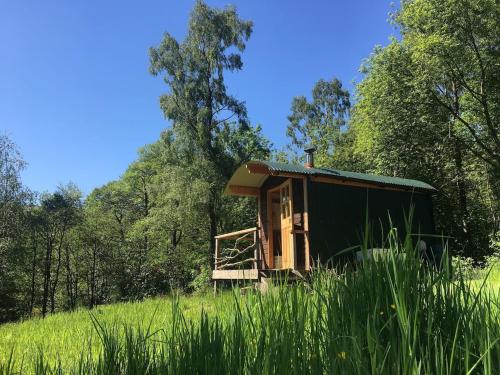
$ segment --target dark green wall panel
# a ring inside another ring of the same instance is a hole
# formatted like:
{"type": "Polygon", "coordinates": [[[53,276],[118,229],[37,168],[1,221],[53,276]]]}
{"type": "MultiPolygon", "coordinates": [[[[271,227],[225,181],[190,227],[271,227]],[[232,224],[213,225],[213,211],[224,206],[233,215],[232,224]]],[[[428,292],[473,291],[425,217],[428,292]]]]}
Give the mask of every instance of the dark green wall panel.
{"type": "Polygon", "coordinates": [[[379,247],[390,229],[389,214],[393,225],[397,229],[402,240],[406,232],[405,217],[409,216],[410,207],[413,203],[414,209],[412,233],[434,234],[431,197],[427,194],[378,189],[372,189],[333,184],[309,182],[309,221],[311,256],[315,260],[319,259],[324,262],[339,252],[344,249],[360,244],[364,236],[365,224],[367,217],[371,227],[371,247],[379,247]]]}

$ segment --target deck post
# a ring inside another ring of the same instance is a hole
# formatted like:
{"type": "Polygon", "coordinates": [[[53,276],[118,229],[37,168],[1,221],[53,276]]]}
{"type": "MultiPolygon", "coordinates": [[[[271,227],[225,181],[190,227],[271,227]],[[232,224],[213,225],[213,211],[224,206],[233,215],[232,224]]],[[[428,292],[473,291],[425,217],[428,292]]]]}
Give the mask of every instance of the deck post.
{"type": "MultiPolygon", "coordinates": [[[[214,266],[214,270],[217,270],[218,266],[219,250],[219,239],[217,238],[215,238],[215,257],[214,266]]],[[[218,281],[214,280],[214,296],[216,296],[217,290],[217,282],[218,281]]]]}
{"type": "Polygon", "coordinates": [[[255,265],[255,269],[259,270],[260,253],[258,243],[258,230],[255,230],[254,235],[254,253],[255,265]]]}
{"type": "Polygon", "coordinates": [[[219,251],[219,240],[216,236],[215,241],[215,256],[214,254],[215,260],[214,269],[216,270],[218,267],[217,263],[218,265],[219,251]]]}

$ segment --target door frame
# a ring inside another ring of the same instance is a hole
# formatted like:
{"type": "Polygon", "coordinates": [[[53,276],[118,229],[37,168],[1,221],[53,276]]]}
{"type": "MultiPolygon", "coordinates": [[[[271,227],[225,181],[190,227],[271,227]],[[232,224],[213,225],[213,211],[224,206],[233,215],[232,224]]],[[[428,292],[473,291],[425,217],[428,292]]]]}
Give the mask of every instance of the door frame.
{"type": "MultiPolygon", "coordinates": [[[[283,185],[289,184],[290,206],[290,216],[292,219],[292,226],[293,224],[293,187],[292,178],[287,178],[284,182],[277,186],[267,190],[267,210],[268,224],[269,242],[268,240],[269,248],[268,252],[269,256],[268,262],[271,269],[275,268],[274,267],[274,237],[272,217],[272,203],[271,194],[281,190],[285,186],[283,185]]],[[[296,267],[296,262],[295,235],[293,232],[293,226],[290,233],[291,237],[291,247],[290,252],[291,266],[288,268],[295,269],[296,267]]],[[[280,203],[280,222],[281,220],[281,201],[280,203]]],[[[283,238],[281,242],[283,244],[283,238]]]]}

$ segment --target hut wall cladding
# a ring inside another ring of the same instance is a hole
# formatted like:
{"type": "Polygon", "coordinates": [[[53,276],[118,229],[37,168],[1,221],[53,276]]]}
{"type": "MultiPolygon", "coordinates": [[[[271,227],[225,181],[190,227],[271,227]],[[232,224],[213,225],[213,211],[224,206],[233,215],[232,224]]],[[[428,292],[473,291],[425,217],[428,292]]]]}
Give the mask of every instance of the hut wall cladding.
{"type": "Polygon", "coordinates": [[[262,268],[270,268],[269,247],[269,236],[271,235],[268,231],[268,215],[267,198],[267,194],[268,190],[278,186],[286,180],[286,178],[280,177],[269,176],[266,180],[261,187],[259,196],[260,202],[259,216],[260,228],[259,236],[260,238],[261,248],[263,255],[263,261],[262,268]]]}
{"type": "MultiPolygon", "coordinates": [[[[298,217],[301,221],[297,222],[294,217],[294,229],[304,230],[304,192],[303,179],[292,179],[293,210],[294,215],[298,217]]],[[[296,267],[302,270],[305,266],[305,241],[304,234],[295,234],[296,267]]]]}
{"type": "Polygon", "coordinates": [[[367,214],[371,230],[371,242],[370,247],[379,247],[390,228],[390,222],[397,228],[400,238],[405,235],[406,230],[405,219],[409,214],[411,205],[414,206],[412,233],[429,234],[435,234],[432,212],[432,202],[429,194],[415,193],[410,192],[358,187],[324,183],[311,183],[309,191],[309,210],[310,254],[313,259],[325,262],[331,259],[336,262],[334,255],[340,251],[352,246],[359,245],[363,239],[367,214]]]}
{"type": "Polygon", "coordinates": [[[304,199],[303,180],[301,179],[292,179],[292,184],[293,206],[293,212],[294,214],[299,213],[301,214],[301,221],[303,226],[304,199]]]}

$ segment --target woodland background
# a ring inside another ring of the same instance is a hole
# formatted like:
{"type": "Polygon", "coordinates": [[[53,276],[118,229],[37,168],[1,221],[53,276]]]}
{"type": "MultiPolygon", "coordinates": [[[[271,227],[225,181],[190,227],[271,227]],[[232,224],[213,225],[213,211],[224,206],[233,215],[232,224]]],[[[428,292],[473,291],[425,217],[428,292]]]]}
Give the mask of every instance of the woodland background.
{"type": "Polygon", "coordinates": [[[167,33],[159,45],[150,49],[150,72],[165,80],[165,92],[159,104],[170,123],[154,143],[144,146],[120,179],[112,181],[83,197],[78,187],[70,183],[52,192],[35,193],[22,184],[20,174],[27,165],[12,139],[0,134],[0,322],[66,310],[169,293],[174,288],[189,292],[205,288],[209,281],[213,255],[213,235],[255,225],[256,208],[253,200],[222,196],[223,187],[237,166],[250,159],[271,159],[301,163],[303,145],[312,143],[318,148],[316,162],[318,166],[424,180],[439,189],[434,200],[436,226],[439,232],[451,237],[450,248],[453,254],[472,258],[478,264],[488,255],[500,250],[500,7],[497,0],[405,0],[391,19],[402,35],[384,47],[376,47],[360,67],[364,77],[350,94],[336,78],[319,79],[311,92],[292,99],[286,132],[290,145],[277,151],[258,126],[249,123],[243,98],[231,97],[223,74],[243,69],[242,53],[252,34],[252,21],[241,19],[235,8],[214,9],[199,1],[192,12],[185,41],[177,41],[167,33]]]}

